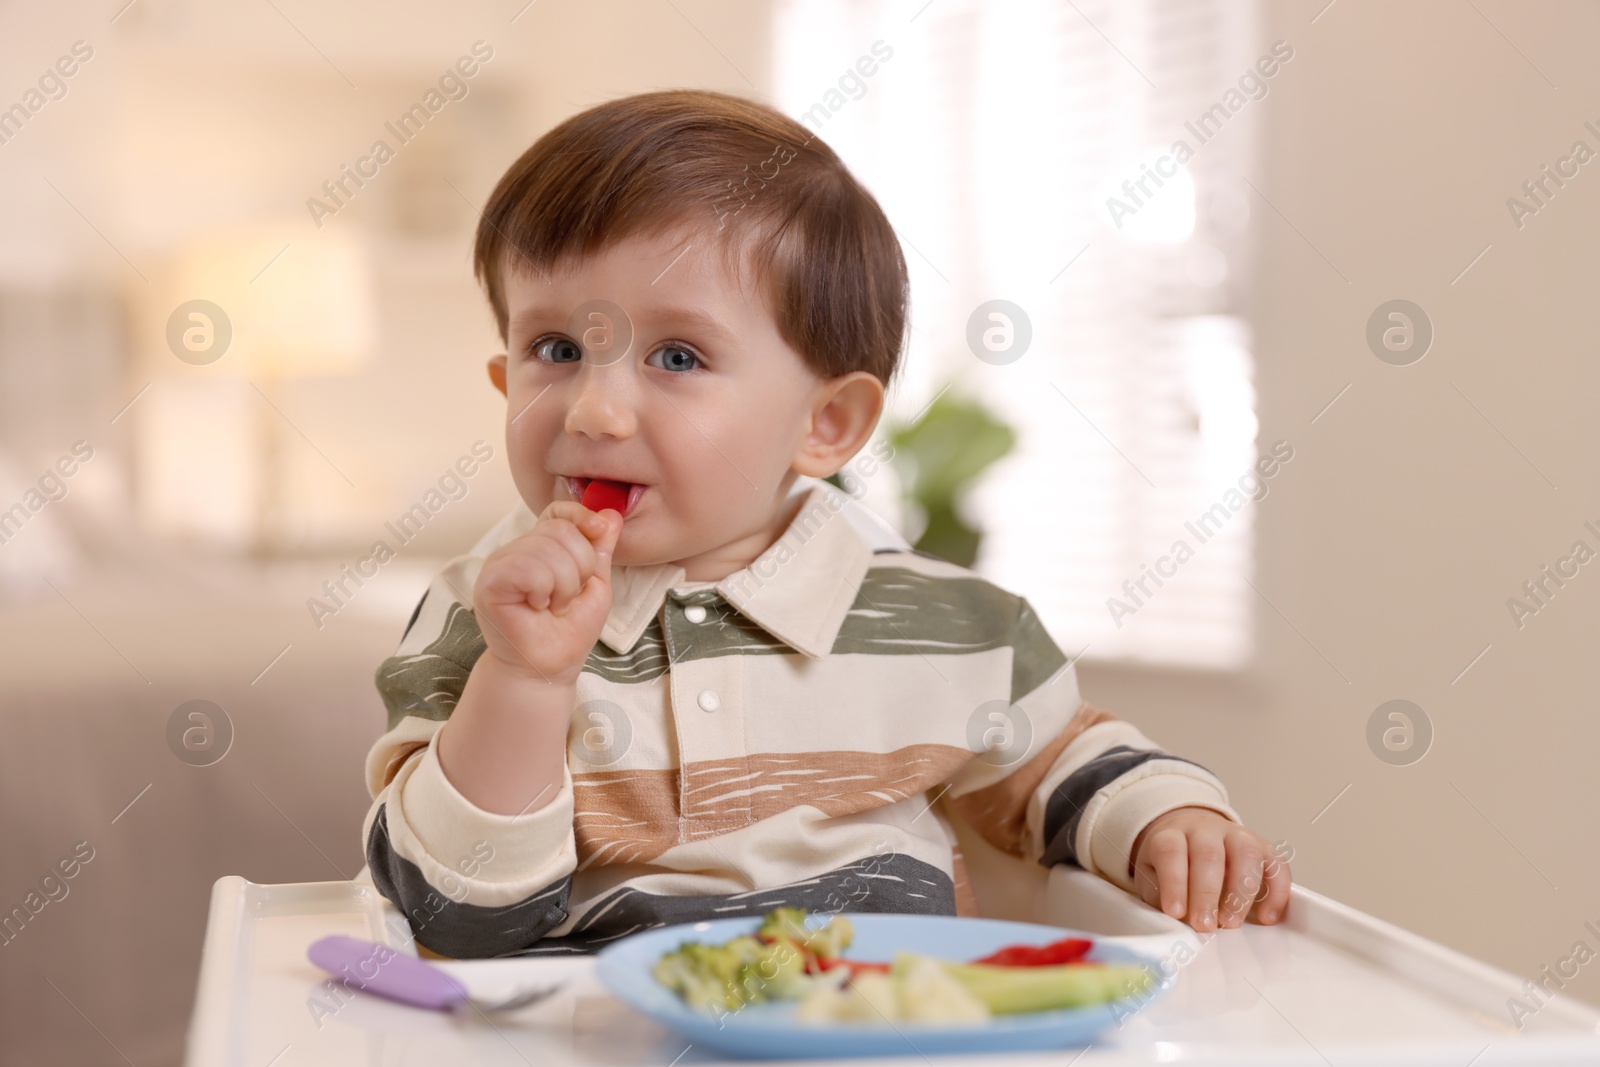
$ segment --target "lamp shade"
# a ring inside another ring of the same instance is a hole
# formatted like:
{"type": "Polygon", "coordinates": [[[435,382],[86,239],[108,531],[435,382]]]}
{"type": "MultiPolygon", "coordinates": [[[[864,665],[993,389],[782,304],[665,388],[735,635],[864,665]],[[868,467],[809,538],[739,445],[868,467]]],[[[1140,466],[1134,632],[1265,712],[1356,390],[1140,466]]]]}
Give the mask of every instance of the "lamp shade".
{"type": "Polygon", "coordinates": [[[208,232],[184,248],[173,274],[173,306],[196,300],[210,301],[226,315],[232,336],[225,353],[213,366],[218,373],[277,379],[348,373],[371,357],[376,339],[376,294],[370,257],[361,239],[332,231],[308,232],[304,226],[263,226],[208,232]]]}

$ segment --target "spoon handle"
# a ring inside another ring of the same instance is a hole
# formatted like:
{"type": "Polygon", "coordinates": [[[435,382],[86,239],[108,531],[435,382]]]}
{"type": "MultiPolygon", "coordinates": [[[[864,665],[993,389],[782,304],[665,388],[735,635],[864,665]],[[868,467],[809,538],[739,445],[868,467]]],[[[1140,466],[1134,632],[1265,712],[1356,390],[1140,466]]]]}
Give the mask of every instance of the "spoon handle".
{"type": "Polygon", "coordinates": [[[350,986],[419,1007],[437,1010],[450,1010],[469,997],[466,988],[452,976],[422,960],[385,945],[345,935],[330,935],[315,942],[307,949],[310,961],[350,986]]]}

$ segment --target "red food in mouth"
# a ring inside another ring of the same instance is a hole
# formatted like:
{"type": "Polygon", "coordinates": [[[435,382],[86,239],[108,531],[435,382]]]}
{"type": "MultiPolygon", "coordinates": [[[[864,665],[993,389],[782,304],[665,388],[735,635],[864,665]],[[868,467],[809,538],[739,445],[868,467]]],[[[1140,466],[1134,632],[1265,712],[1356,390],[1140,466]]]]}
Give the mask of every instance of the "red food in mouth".
{"type": "Polygon", "coordinates": [[[616,510],[620,516],[627,513],[632,484],[598,479],[592,479],[583,491],[581,503],[587,508],[597,512],[606,508],[616,510]]]}

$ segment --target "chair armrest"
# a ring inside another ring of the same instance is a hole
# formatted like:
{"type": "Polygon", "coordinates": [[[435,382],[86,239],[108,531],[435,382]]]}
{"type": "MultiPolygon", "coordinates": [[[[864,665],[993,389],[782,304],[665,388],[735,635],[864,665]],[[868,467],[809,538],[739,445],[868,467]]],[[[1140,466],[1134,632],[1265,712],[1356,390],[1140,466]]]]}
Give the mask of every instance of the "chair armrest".
{"type": "Polygon", "coordinates": [[[1181,942],[1188,942],[1191,950],[1198,949],[1200,943],[1196,932],[1188,925],[1169,916],[1099,876],[1078,868],[1058,864],[1050,869],[1036,902],[1034,922],[1082,930],[1095,934],[1125,938],[1149,938],[1152,947],[1162,951],[1174,950],[1181,942]]]}

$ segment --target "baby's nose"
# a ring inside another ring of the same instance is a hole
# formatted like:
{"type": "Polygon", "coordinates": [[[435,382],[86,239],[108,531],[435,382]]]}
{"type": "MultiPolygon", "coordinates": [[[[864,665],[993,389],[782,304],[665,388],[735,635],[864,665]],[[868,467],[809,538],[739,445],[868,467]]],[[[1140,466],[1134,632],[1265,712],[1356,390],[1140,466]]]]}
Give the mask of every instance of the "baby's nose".
{"type": "Polygon", "coordinates": [[[621,379],[627,377],[625,368],[618,374],[619,365],[596,365],[585,362],[571,386],[564,428],[568,434],[596,437],[606,436],[620,438],[633,436],[637,422],[631,387],[621,379]]]}

